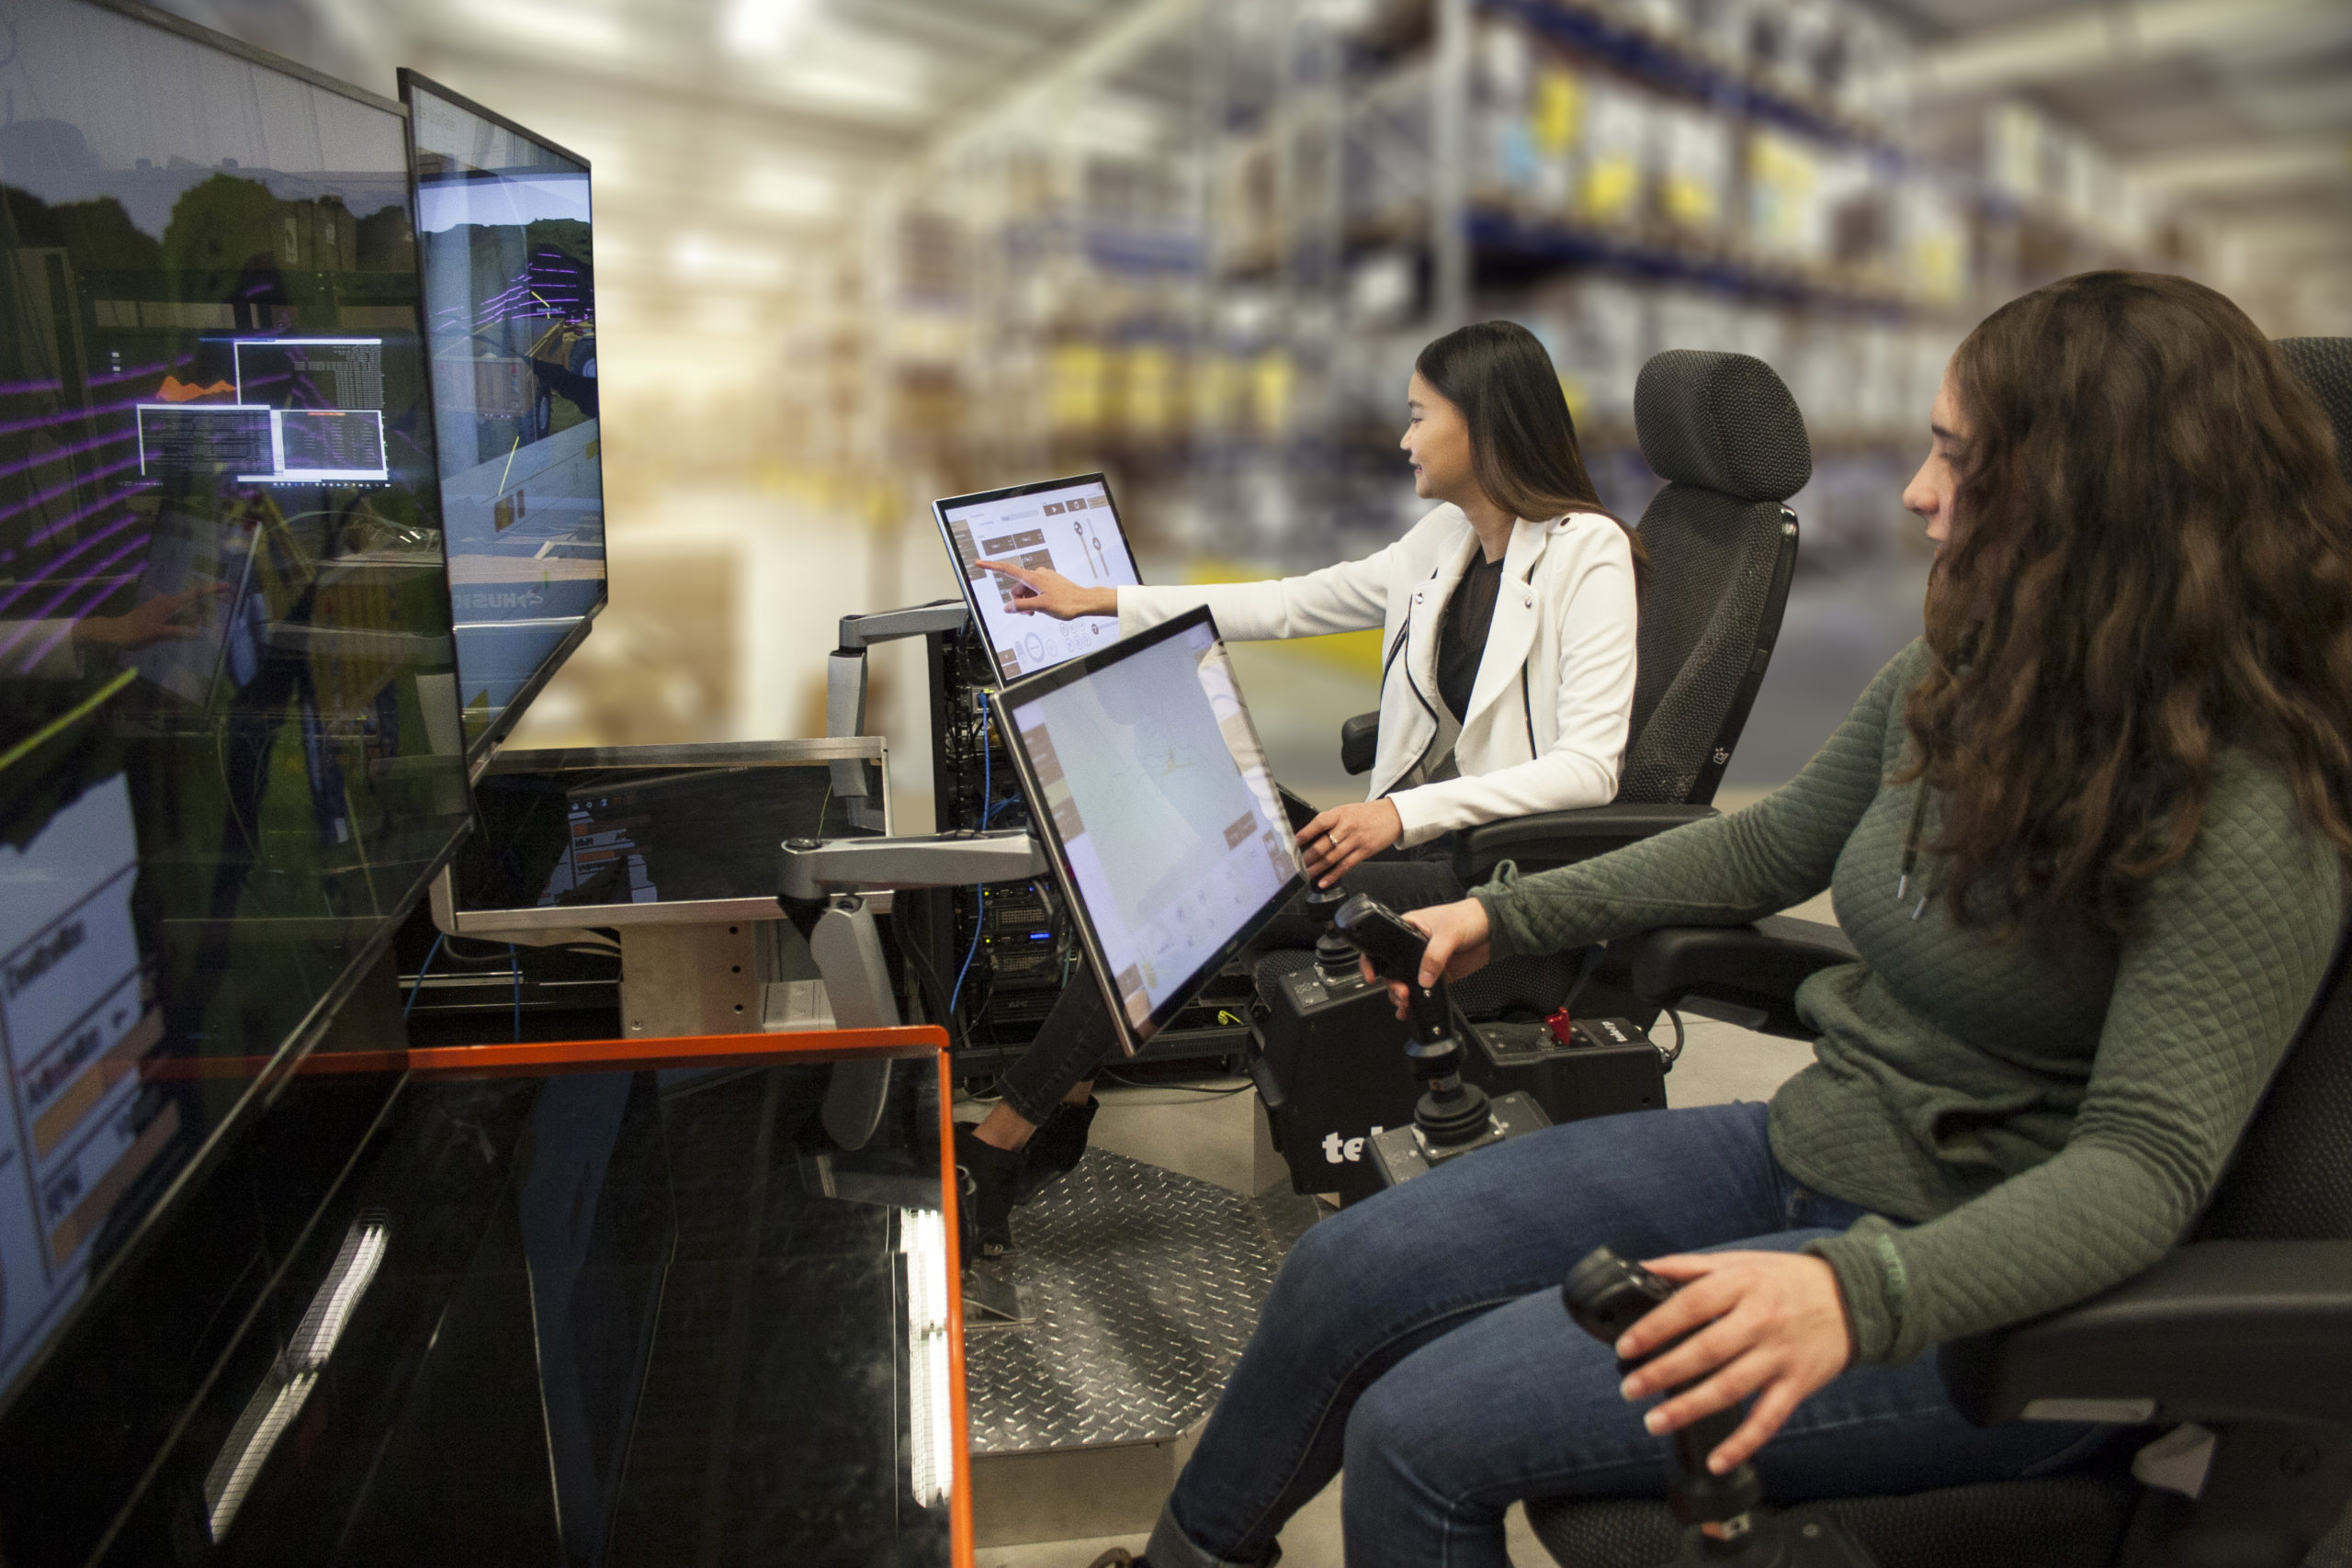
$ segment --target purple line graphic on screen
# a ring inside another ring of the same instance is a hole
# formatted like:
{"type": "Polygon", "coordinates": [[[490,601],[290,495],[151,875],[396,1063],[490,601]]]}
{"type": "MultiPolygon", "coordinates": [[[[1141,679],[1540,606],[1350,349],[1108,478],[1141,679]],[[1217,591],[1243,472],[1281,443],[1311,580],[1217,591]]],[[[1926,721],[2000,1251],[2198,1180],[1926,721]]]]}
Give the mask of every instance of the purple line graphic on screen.
{"type": "Polygon", "coordinates": [[[146,380],[163,372],[178,368],[191,363],[190,359],[185,356],[175,360],[95,375],[85,378],[85,385],[93,386],[112,385],[130,380],[146,380]]]}
{"type": "MultiPolygon", "coordinates": [[[[101,468],[92,475],[66,481],[37,493],[17,505],[0,511],[0,525],[32,512],[86,485],[97,483],[127,470],[134,470],[140,466],[134,457],[101,468]]],[[[57,525],[26,541],[28,547],[37,544],[64,525],[57,525]]]]}
{"type": "Polygon", "coordinates": [[[130,400],[96,406],[86,411],[74,410],[0,424],[0,434],[10,434],[51,428],[133,410],[141,400],[135,398],[130,400]]]}
{"type": "MultiPolygon", "coordinates": [[[[474,309],[473,330],[481,331],[514,320],[554,315],[565,321],[580,320],[588,288],[583,270],[571,258],[556,252],[542,251],[499,293],[490,297],[474,309]]],[[[434,325],[438,333],[456,332],[467,316],[465,306],[452,306],[435,313],[434,325]]]]}
{"type": "Polygon", "coordinates": [[[12,463],[0,465],[0,479],[95,452],[102,448],[135,439],[135,431],[127,430],[117,434],[94,437],[84,441],[48,450],[12,463]]]}
{"type": "Polygon", "coordinates": [[[45,542],[54,536],[85,521],[94,514],[121,502],[126,497],[123,492],[101,496],[76,512],[26,540],[20,548],[30,549],[45,542]]]}
{"type": "MultiPolygon", "coordinates": [[[[0,596],[0,613],[7,612],[27,595],[49,585],[54,579],[54,574],[75,559],[108,541],[138,523],[137,514],[127,513],[110,526],[91,536],[65,553],[43,564],[44,577],[22,583],[0,596]]],[[[37,619],[62,600],[62,594],[51,601],[47,608],[28,618],[37,619]]],[[[67,593],[88,575],[86,568],[66,589],[67,593]]],[[[5,645],[0,645],[0,651],[5,651],[5,645]]]]}
{"type": "MultiPolygon", "coordinates": [[[[151,543],[152,532],[141,534],[87,572],[83,581],[91,590],[82,602],[56,618],[62,623],[51,634],[20,659],[19,672],[29,672],[61,641],[70,636],[74,624],[89,614],[101,600],[119,584],[102,579],[111,569],[151,543]]],[[[8,644],[17,641],[30,626],[51,617],[46,610],[8,638],[8,644]]],[[[5,656],[6,644],[0,644],[0,656],[5,656]]]]}
{"type": "Polygon", "coordinates": [[[48,379],[0,385],[0,396],[22,396],[62,392],[62,383],[55,379],[48,379]]]}

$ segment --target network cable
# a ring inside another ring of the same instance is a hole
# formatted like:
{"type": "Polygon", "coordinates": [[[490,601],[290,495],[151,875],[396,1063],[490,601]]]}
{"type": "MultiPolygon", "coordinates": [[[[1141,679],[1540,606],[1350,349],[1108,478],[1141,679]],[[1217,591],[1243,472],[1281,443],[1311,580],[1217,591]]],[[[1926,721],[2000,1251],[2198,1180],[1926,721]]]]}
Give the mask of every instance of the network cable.
{"type": "MultiPolygon", "coordinates": [[[[950,997],[949,1012],[952,1019],[960,1000],[961,991],[980,942],[985,926],[985,908],[983,902],[983,885],[976,885],[974,891],[974,929],[971,941],[950,997]]],[[[981,706],[980,750],[983,767],[983,786],[981,795],[983,813],[982,826],[986,825],[988,804],[992,795],[991,756],[988,741],[988,693],[983,689],[975,694],[981,706]]]]}
{"type": "Polygon", "coordinates": [[[426,975],[446,940],[446,933],[437,933],[417,973],[409,997],[403,1010],[404,1024],[423,990],[426,975]]]}

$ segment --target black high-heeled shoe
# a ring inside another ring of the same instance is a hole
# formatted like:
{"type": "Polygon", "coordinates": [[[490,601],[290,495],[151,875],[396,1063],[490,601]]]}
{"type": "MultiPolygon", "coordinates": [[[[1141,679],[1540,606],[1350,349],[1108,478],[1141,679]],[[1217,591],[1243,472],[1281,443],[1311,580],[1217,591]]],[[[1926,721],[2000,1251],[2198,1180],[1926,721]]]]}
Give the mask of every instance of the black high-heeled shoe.
{"type": "Polygon", "coordinates": [[[958,1122],[953,1134],[959,1190],[958,1213],[966,1262],[977,1258],[998,1256],[1012,1249],[1009,1215],[1018,1198],[1018,1182],[1025,1156],[1021,1152],[999,1148],[978,1138],[971,1124],[958,1122]]]}
{"type": "Polygon", "coordinates": [[[1016,1201],[1023,1203],[1037,1191],[1073,1171],[1086,1152],[1091,1122],[1100,1108],[1099,1100],[1091,1096],[1082,1106],[1065,1101],[1057,1104],[1052,1115],[1035,1130],[1022,1150],[1016,1201]]]}

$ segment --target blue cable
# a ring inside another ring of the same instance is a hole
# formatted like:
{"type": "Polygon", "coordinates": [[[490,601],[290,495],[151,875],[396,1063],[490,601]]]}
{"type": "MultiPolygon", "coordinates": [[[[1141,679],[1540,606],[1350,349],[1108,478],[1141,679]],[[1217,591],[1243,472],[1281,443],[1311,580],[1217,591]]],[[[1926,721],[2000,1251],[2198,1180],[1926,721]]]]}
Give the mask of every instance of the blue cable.
{"type": "MultiPolygon", "coordinates": [[[[951,994],[949,1011],[952,1017],[959,1004],[961,989],[976,954],[985,923],[983,885],[975,885],[974,933],[951,994]]],[[[977,694],[982,708],[983,806],[983,828],[989,818],[989,801],[992,794],[991,758],[989,744],[988,721],[988,694],[983,691],[977,694]]]]}
{"type": "Polygon", "coordinates": [[[522,1005],[522,991],[519,958],[514,944],[509,942],[510,962],[513,967],[514,1040],[520,1043],[522,1036],[521,1009],[522,1005]]]}
{"type": "Polygon", "coordinates": [[[403,1009],[403,1020],[405,1024],[422,991],[425,976],[446,939],[446,933],[438,933],[417,973],[411,993],[403,1009]]]}

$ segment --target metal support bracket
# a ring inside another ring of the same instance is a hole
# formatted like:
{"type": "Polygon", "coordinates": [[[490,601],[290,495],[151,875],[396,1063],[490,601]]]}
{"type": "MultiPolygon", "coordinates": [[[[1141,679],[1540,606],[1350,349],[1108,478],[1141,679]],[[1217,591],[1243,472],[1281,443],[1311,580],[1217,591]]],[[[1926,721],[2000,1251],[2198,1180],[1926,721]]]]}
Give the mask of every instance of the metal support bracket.
{"type": "MultiPolygon", "coordinates": [[[[808,936],[809,950],[828,994],[836,1028],[892,1027],[901,1021],[867,892],[1015,880],[1043,874],[1048,867],[1042,845],[1023,830],[987,834],[963,833],[887,839],[786,841],[780,853],[780,902],[808,936]]],[[[890,1063],[842,1062],[834,1068],[822,1111],[823,1125],[834,1143],[846,1149],[862,1148],[878,1126],[888,1096],[890,1063]]]]}
{"type": "MultiPolygon", "coordinates": [[[[960,598],[883,612],[841,617],[838,647],[827,663],[826,735],[836,739],[865,734],[868,684],[867,649],[876,644],[917,636],[960,629],[968,617],[968,609],[960,598]]],[[[878,818],[869,818],[866,782],[862,763],[836,760],[831,766],[832,792],[846,803],[853,822],[858,826],[879,826],[878,818]]]]}
{"type": "Polygon", "coordinates": [[[620,997],[624,1034],[631,1039],[757,1032],[763,1025],[764,987],[771,976],[775,921],[740,920],[708,924],[648,924],[619,927],[622,965],[620,997]]]}
{"type": "Polygon", "coordinates": [[[962,1283],[967,1331],[1021,1327],[1033,1324],[1038,1315],[1030,1293],[1013,1281],[990,1273],[984,1265],[973,1264],[965,1269],[962,1283]]]}

